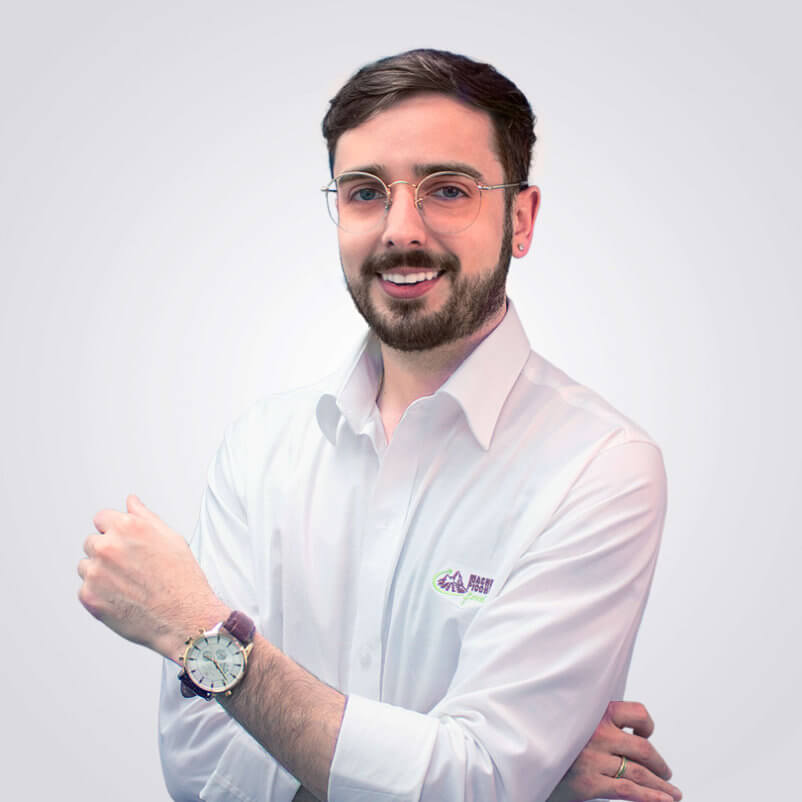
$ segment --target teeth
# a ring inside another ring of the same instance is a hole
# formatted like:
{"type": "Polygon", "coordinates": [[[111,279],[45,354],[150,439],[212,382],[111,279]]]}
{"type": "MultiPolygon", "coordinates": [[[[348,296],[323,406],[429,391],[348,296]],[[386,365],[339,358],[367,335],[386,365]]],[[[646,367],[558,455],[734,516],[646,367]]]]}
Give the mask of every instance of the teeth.
{"type": "Polygon", "coordinates": [[[386,273],[381,274],[382,278],[395,284],[412,284],[427,280],[433,279],[437,277],[439,271],[426,271],[424,272],[404,274],[386,273]]]}

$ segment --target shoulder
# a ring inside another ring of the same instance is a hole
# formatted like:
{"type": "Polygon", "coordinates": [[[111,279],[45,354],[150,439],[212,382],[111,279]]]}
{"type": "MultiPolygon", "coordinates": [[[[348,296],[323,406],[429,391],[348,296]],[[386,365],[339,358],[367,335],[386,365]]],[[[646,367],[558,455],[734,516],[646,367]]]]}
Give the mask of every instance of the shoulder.
{"type": "Polygon", "coordinates": [[[645,481],[665,494],[666,476],[661,447],[646,430],[596,391],[580,383],[532,350],[505,405],[494,441],[494,453],[511,474],[521,476],[522,490],[555,508],[566,495],[582,487],[605,485],[608,493],[615,493],[645,481]]]}
{"type": "Polygon", "coordinates": [[[318,403],[332,388],[333,376],[328,376],[312,384],[267,396],[254,402],[227,426],[224,435],[224,447],[229,449],[238,460],[252,465],[256,461],[263,463],[289,444],[301,447],[312,439],[319,439],[322,435],[317,416],[318,403]]]}
{"type": "Polygon", "coordinates": [[[619,445],[637,442],[651,445],[659,451],[659,446],[648,432],[624,412],[617,408],[598,392],[576,380],[535,351],[531,351],[516,385],[520,405],[542,418],[544,426],[561,430],[563,435],[573,432],[579,439],[609,448],[619,445]]]}

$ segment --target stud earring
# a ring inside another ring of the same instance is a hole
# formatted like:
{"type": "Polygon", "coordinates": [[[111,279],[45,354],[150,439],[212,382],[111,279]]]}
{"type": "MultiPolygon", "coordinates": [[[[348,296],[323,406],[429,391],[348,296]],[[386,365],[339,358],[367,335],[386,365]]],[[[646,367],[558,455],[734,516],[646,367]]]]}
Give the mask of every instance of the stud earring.
{"type": "Polygon", "coordinates": [[[524,249],[524,245],[519,243],[517,246],[518,251],[523,251],[524,249]]]}

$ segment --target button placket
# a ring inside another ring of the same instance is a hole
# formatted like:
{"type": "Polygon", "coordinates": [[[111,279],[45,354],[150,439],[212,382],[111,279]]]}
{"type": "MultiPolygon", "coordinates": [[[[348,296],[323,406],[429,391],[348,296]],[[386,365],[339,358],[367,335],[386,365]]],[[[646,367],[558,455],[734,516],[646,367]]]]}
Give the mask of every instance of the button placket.
{"type": "Polygon", "coordinates": [[[371,698],[379,699],[381,674],[384,607],[388,587],[393,578],[399,540],[404,534],[404,527],[414,479],[416,458],[414,452],[400,447],[395,438],[382,459],[374,488],[370,513],[367,517],[362,542],[362,555],[357,572],[358,592],[357,618],[354,629],[353,690],[371,698]]]}

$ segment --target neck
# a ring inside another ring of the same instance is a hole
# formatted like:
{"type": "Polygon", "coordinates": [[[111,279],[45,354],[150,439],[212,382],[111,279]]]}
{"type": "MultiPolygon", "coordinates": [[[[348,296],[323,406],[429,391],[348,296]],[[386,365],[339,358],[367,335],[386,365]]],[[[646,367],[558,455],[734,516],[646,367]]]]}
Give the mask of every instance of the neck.
{"type": "Polygon", "coordinates": [[[477,331],[465,338],[423,351],[400,351],[381,343],[381,349],[384,371],[378,396],[376,401],[384,426],[387,442],[391,440],[392,433],[409,405],[419,398],[431,395],[438,390],[478,345],[502,320],[506,312],[506,304],[477,331]]]}

